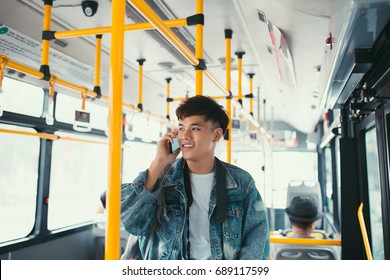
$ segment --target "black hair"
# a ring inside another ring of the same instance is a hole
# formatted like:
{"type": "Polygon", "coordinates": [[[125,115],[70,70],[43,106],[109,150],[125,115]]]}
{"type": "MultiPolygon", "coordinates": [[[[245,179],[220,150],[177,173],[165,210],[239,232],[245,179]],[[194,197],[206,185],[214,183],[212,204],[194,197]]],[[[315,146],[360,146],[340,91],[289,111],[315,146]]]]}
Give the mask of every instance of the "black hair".
{"type": "Polygon", "coordinates": [[[213,124],[215,128],[221,127],[225,135],[229,122],[229,118],[226,113],[222,106],[210,97],[206,96],[196,95],[198,96],[191,97],[182,102],[176,110],[177,119],[181,120],[187,117],[194,116],[204,116],[206,121],[210,120],[213,124]]]}
{"type": "Polygon", "coordinates": [[[105,209],[106,209],[106,192],[105,190],[102,194],[101,192],[100,199],[102,204],[105,209]]]}

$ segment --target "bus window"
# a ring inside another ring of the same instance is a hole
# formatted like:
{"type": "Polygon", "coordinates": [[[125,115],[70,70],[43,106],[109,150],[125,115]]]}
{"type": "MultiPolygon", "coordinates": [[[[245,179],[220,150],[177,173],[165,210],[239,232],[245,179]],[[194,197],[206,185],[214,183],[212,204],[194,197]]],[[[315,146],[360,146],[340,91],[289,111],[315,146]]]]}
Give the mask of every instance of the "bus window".
{"type": "MultiPolygon", "coordinates": [[[[62,122],[73,124],[75,120],[75,110],[81,110],[81,99],[79,96],[75,97],[69,96],[65,94],[58,93],[56,103],[56,120],[62,122]]],[[[107,130],[108,108],[87,101],[85,107],[86,111],[90,112],[90,122],[91,128],[103,130],[107,130]]]]}
{"type": "Polygon", "coordinates": [[[160,138],[159,134],[160,132],[160,122],[153,119],[152,119],[145,114],[134,114],[133,119],[132,117],[132,122],[134,126],[133,128],[133,132],[134,136],[142,139],[142,141],[147,142],[158,141],[160,138]]]}
{"type": "Polygon", "coordinates": [[[366,150],[367,168],[368,186],[369,190],[370,218],[371,224],[372,254],[374,259],[379,259],[384,260],[384,252],[383,229],[382,224],[381,201],[381,197],[379,177],[379,162],[378,158],[376,132],[376,128],[369,130],[366,134],[366,150]]]}
{"type": "Polygon", "coordinates": [[[313,152],[274,152],[273,155],[273,207],[283,209],[287,206],[287,191],[290,180],[306,180],[317,181],[318,176],[317,161],[317,154],[313,152]]]}
{"type": "MultiPolygon", "coordinates": [[[[0,132],[0,153],[1,157],[0,164],[0,221],[1,225],[0,236],[0,242],[6,241],[27,236],[32,230],[35,220],[35,215],[37,192],[37,188],[38,170],[40,142],[38,137],[31,137],[20,135],[9,134],[0,132]]],[[[0,128],[5,129],[30,132],[36,132],[32,129],[0,124],[0,128]]]]}
{"type": "Polygon", "coordinates": [[[233,164],[237,166],[242,168],[251,174],[256,183],[256,185],[264,201],[265,198],[265,193],[264,172],[262,171],[262,167],[264,163],[264,156],[262,151],[247,151],[243,152],[238,152],[232,153],[233,164]]]}
{"type": "MultiPolygon", "coordinates": [[[[93,220],[95,216],[99,201],[100,194],[107,189],[108,179],[107,175],[108,161],[108,146],[104,144],[81,142],[65,140],[58,140],[53,142],[49,199],[48,216],[48,229],[51,230],[93,220]]],[[[67,136],[80,139],[80,135],[76,135],[61,133],[57,133],[62,137],[67,136]]],[[[90,137],[84,137],[81,139],[97,141],[101,140],[104,143],[102,138],[90,137]]]]}
{"type": "Polygon", "coordinates": [[[329,213],[333,214],[333,196],[332,198],[333,192],[333,183],[332,175],[333,177],[332,170],[332,163],[331,150],[329,146],[324,149],[325,155],[326,183],[326,209],[329,213]]]}
{"type": "Polygon", "coordinates": [[[335,164],[336,164],[335,168],[332,170],[335,170],[336,174],[331,175],[336,177],[334,181],[335,182],[337,182],[337,185],[333,187],[333,191],[337,190],[337,201],[333,200],[333,203],[337,203],[337,213],[333,213],[334,219],[335,219],[335,223],[338,224],[341,220],[341,171],[340,150],[340,136],[336,136],[334,140],[335,142],[335,151],[337,151],[335,154],[336,160],[335,164]],[[336,214],[339,217],[335,217],[336,214]]]}
{"type": "Polygon", "coordinates": [[[40,117],[42,115],[43,107],[44,92],[42,88],[29,84],[8,78],[4,77],[3,81],[2,106],[3,111],[7,111],[36,117],[40,117]]]}
{"type": "Polygon", "coordinates": [[[156,145],[139,142],[131,141],[126,141],[124,147],[123,152],[122,183],[129,183],[133,181],[139,173],[139,172],[143,171],[147,169],[154,158],[157,146],[156,145]]]}

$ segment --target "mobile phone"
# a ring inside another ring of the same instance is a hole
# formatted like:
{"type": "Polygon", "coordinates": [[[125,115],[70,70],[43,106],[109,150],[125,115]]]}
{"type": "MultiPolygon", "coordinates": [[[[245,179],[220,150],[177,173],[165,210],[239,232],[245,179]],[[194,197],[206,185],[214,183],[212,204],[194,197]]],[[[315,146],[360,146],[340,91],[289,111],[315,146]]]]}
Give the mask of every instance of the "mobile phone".
{"type": "Polygon", "coordinates": [[[173,138],[173,142],[172,144],[169,140],[168,143],[169,153],[174,153],[178,148],[179,150],[179,142],[177,137],[175,137],[173,138]]]}

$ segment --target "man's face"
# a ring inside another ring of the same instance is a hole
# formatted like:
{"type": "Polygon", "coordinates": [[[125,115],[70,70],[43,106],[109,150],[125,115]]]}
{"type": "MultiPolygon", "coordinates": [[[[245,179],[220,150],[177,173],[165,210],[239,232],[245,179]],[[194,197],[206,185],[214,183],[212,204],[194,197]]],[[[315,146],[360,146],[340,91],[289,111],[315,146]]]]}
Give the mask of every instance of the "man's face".
{"type": "Polygon", "coordinates": [[[214,152],[216,143],[221,137],[223,133],[221,128],[214,128],[212,122],[210,121],[205,122],[204,116],[190,116],[179,121],[179,128],[178,137],[183,158],[188,161],[195,161],[210,160],[214,158],[214,152]]]}

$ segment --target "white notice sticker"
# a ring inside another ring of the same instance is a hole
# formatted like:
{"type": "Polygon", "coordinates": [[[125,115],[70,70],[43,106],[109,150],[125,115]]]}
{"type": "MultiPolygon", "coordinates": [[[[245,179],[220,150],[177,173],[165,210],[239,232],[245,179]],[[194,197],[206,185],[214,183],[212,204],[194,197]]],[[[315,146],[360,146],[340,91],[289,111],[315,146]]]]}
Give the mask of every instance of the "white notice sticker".
{"type": "MultiPolygon", "coordinates": [[[[11,60],[34,69],[39,70],[41,63],[41,43],[5,25],[0,25],[0,53],[8,56],[11,60]]],[[[94,68],[71,57],[53,49],[50,49],[49,64],[51,74],[54,74],[60,78],[80,86],[85,86],[92,89],[94,85],[94,68]]],[[[107,75],[101,72],[101,82],[105,82],[107,75]]]]}

